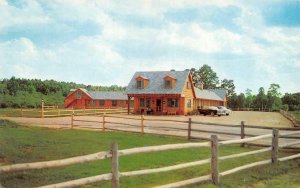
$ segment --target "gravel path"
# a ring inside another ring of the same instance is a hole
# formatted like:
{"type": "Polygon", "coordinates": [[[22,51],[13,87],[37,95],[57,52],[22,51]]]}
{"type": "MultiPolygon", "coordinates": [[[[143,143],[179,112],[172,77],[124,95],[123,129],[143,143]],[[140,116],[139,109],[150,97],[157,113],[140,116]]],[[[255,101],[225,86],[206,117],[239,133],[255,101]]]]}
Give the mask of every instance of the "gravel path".
{"type": "MultiPolygon", "coordinates": [[[[214,117],[208,116],[145,116],[145,120],[144,123],[145,127],[144,131],[147,133],[161,134],[166,135],[182,136],[187,137],[188,118],[192,118],[192,122],[207,122],[202,124],[192,124],[192,129],[196,130],[190,134],[195,137],[209,138],[212,133],[206,133],[202,131],[215,131],[233,133],[238,135],[233,135],[217,134],[220,140],[239,139],[241,121],[245,121],[245,125],[252,125],[265,126],[274,128],[279,127],[292,128],[293,124],[279,113],[273,112],[234,112],[229,116],[214,117]],[[214,126],[208,123],[215,123],[231,125],[235,125],[238,127],[214,126]],[[161,121],[163,120],[167,120],[186,121],[184,122],[179,122],[161,121]]],[[[45,127],[56,128],[70,128],[71,121],[71,117],[42,118],[0,117],[3,119],[8,119],[19,123],[25,125],[45,127]]],[[[110,115],[113,116],[119,116],[133,119],[127,119],[112,117],[106,117],[105,121],[109,122],[111,123],[106,123],[106,127],[110,129],[115,129],[127,131],[140,132],[141,130],[141,120],[139,115],[110,115]],[[117,124],[122,123],[130,124],[132,126],[117,124]]],[[[74,120],[78,120],[101,121],[96,123],[92,122],[89,123],[74,121],[75,128],[89,127],[94,130],[102,130],[102,117],[90,116],[76,116],[74,120]]],[[[250,128],[245,129],[246,134],[259,135],[267,134],[271,133],[271,130],[267,130],[250,128]]],[[[296,140],[290,139],[280,139],[280,143],[284,143],[296,140]]],[[[262,142],[267,144],[270,143],[271,138],[262,142]]],[[[288,131],[280,131],[284,133],[288,131]]]]}

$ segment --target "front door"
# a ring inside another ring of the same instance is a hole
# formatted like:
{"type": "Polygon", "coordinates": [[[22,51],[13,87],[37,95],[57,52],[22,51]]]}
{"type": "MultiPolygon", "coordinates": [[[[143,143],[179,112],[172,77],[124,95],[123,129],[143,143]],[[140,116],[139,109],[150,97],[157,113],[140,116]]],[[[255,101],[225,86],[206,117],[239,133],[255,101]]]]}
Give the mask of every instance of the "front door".
{"type": "Polygon", "coordinates": [[[161,99],[157,99],[156,102],[156,112],[161,112],[161,99]]]}

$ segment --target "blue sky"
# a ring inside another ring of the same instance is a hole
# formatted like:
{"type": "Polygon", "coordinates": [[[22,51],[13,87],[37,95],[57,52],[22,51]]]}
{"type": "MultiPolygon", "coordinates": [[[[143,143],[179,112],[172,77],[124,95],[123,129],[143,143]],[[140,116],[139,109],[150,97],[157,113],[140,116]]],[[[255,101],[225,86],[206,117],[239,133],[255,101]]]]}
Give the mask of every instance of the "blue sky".
{"type": "Polygon", "coordinates": [[[300,92],[300,0],[270,1],[232,1],[221,0],[201,1],[195,0],[185,1],[151,0],[118,1],[86,0],[51,0],[47,1],[37,0],[0,0],[0,79],[13,76],[25,78],[53,79],[61,81],[71,81],[79,83],[98,85],[110,85],[115,84],[126,86],[135,71],[160,70],[182,70],[193,67],[198,68],[205,64],[211,66],[217,73],[220,79],[233,79],[236,86],[236,92],[243,92],[249,87],[255,94],[261,86],[267,89],[271,83],[280,84],[282,93],[289,92],[300,92]]]}

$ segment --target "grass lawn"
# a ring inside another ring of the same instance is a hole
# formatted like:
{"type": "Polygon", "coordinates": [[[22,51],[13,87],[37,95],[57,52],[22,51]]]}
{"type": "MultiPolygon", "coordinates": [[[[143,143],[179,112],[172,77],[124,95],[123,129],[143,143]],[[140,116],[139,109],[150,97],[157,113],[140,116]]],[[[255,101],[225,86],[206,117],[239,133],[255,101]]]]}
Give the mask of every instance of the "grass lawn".
{"type": "Polygon", "coordinates": [[[290,111],[289,113],[293,114],[295,117],[297,122],[300,124],[300,111],[290,111]]]}
{"type": "MultiPolygon", "coordinates": [[[[35,117],[40,118],[41,116],[41,109],[23,109],[23,111],[20,110],[22,109],[10,108],[0,108],[0,116],[17,117],[35,117]]],[[[94,113],[100,114],[104,113],[104,112],[108,114],[111,113],[119,113],[121,109],[75,109],[74,111],[75,115],[78,114],[82,114],[80,115],[87,114],[96,114],[94,113]]],[[[52,116],[68,116],[72,115],[72,111],[69,109],[45,109],[44,116],[45,114],[45,118],[47,115],[52,116]]],[[[126,112],[128,111],[124,110],[122,111],[126,112]]]]}
{"type": "MultiPolygon", "coordinates": [[[[78,130],[60,130],[41,128],[27,128],[8,121],[0,120],[0,164],[6,164],[30,162],[53,160],[82,155],[108,150],[111,142],[117,142],[120,149],[175,143],[183,143],[187,141],[183,138],[171,137],[146,134],[142,136],[140,134],[119,132],[98,132],[78,130]]],[[[1,184],[6,187],[33,187],[62,182],[75,179],[97,175],[110,172],[110,160],[100,161],[74,165],[58,168],[43,170],[37,170],[6,174],[1,174],[0,179],[1,184]]],[[[216,186],[209,183],[201,184],[201,187],[276,187],[278,184],[286,187],[299,187],[300,183],[300,167],[299,169],[300,159],[289,161],[275,166],[269,165],[262,167],[255,168],[221,178],[221,184],[216,186]]],[[[206,148],[192,149],[185,149],[133,155],[120,157],[119,163],[121,172],[143,169],[167,166],[208,158],[210,157],[210,150],[206,148]]],[[[162,173],[132,177],[127,177],[121,178],[120,185],[127,188],[140,187],[152,187],[156,185],[161,185],[209,174],[209,164],[200,166],[162,173]]],[[[220,162],[220,170],[221,172],[244,164],[271,158],[269,152],[257,155],[224,161],[220,162]]],[[[242,148],[236,145],[220,146],[220,155],[227,155],[254,150],[259,148],[250,147],[242,148]]],[[[85,186],[88,187],[110,187],[110,182],[106,182],[85,186]]],[[[291,155],[296,151],[285,151],[285,153],[281,152],[281,155],[291,155]]]]}

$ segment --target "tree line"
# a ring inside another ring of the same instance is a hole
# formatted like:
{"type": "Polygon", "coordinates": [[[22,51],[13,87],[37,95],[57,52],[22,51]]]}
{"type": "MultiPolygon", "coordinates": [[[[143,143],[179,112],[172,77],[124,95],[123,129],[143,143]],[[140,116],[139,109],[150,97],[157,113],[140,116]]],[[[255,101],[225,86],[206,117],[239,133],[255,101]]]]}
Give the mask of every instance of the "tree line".
{"type": "Polygon", "coordinates": [[[60,82],[53,80],[45,80],[43,81],[39,79],[24,79],[12,77],[10,79],[6,79],[0,80],[0,108],[8,108],[6,107],[19,108],[21,107],[26,108],[31,108],[40,107],[41,103],[41,100],[44,100],[47,105],[54,105],[63,106],[65,97],[69,94],[70,90],[76,88],[83,88],[89,91],[124,91],[126,88],[119,86],[115,85],[109,86],[95,86],[82,84],[78,84],[73,82],[60,82]]]}
{"type": "MultiPolygon", "coordinates": [[[[70,89],[79,88],[83,88],[89,91],[123,91],[127,88],[115,85],[109,86],[95,86],[82,84],[78,84],[73,82],[59,82],[54,80],[24,79],[12,77],[9,79],[0,80],[0,108],[5,108],[9,107],[18,108],[22,107],[25,108],[31,108],[40,107],[42,99],[48,105],[54,105],[63,106],[65,97],[69,94],[70,89]]],[[[273,111],[276,111],[280,109],[295,111],[296,110],[300,110],[300,93],[287,93],[283,95],[280,92],[280,85],[273,83],[270,86],[266,91],[263,87],[259,87],[258,94],[254,95],[252,90],[248,89],[243,93],[236,94],[234,82],[232,79],[224,79],[220,80],[215,71],[208,65],[204,64],[200,69],[190,68],[195,87],[199,87],[202,82],[205,89],[210,89],[223,88],[227,90],[228,102],[228,106],[231,108],[252,108],[269,109],[273,111]]]]}
{"type": "Polygon", "coordinates": [[[201,82],[204,85],[203,89],[213,89],[222,88],[227,90],[228,107],[233,108],[259,108],[265,110],[277,111],[281,109],[285,110],[289,110],[293,111],[300,110],[300,93],[286,93],[282,96],[280,92],[280,85],[275,83],[270,84],[269,88],[266,91],[263,87],[259,87],[258,94],[254,95],[252,90],[248,89],[243,93],[237,94],[235,88],[234,81],[231,79],[224,79],[220,80],[215,71],[208,65],[204,64],[200,69],[191,68],[191,72],[195,86],[199,87],[201,82]]]}

